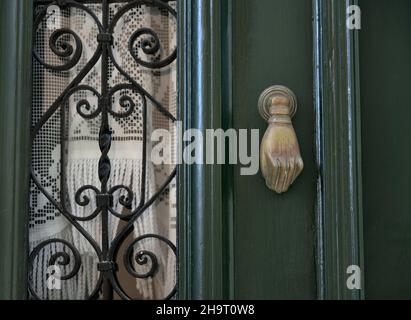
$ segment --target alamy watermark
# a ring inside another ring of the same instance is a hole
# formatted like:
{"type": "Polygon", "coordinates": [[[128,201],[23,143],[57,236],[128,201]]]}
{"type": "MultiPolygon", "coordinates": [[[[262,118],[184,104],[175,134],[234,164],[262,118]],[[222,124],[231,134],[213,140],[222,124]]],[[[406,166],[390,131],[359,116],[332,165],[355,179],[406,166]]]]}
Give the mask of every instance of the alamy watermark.
{"type": "Polygon", "coordinates": [[[151,152],[151,160],[155,165],[166,164],[180,164],[184,163],[190,165],[196,164],[201,165],[225,164],[242,165],[240,172],[241,175],[254,175],[258,173],[259,169],[259,161],[260,131],[257,129],[230,129],[226,130],[220,129],[207,129],[203,131],[198,129],[189,129],[182,132],[182,121],[176,121],[176,128],[178,140],[177,143],[177,153],[174,160],[171,156],[171,149],[174,144],[173,133],[164,129],[158,129],[153,131],[151,135],[151,141],[153,145],[151,152]]]}
{"type": "Polygon", "coordinates": [[[361,288],[361,268],[357,265],[350,265],[349,267],[348,265],[346,272],[349,276],[347,278],[346,284],[348,289],[351,290],[360,290],[361,288]]]}
{"type": "Polygon", "coordinates": [[[52,265],[47,268],[46,281],[47,288],[50,290],[61,290],[61,270],[59,266],[55,265],[52,265]]]}
{"type": "Polygon", "coordinates": [[[346,21],[346,27],[350,30],[360,30],[361,28],[361,10],[359,6],[357,5],[350,5],[352,6],[348,6],[346,12],[347,16],[346,21]]]}
{"type": "Polygon", "coordinates": [[[46,17],[46,24],[48,29],[50,30],[57,29],[61,28],[61,13],[60,9],[58,5],[51,5],[47,8],[46,17]]]}
{"type": "MultiPolygon", "coordinates": [[[[240,172],[241,175],[254,175],[258,173],[260,160],[259,158],[260,140],[259,129],[211,129],[201,130],[192,128],[182,132],[182,123],[177,121],[176,125],[177,129],[177,135],[173,135],[170,131],[163,129],[154,130],[151,136],[151,140],[153,147],[151,151],[151,161],[155,164],[188,164],[205,165],[224,164],[241,165],[240,172]],[[171,153],[171,149],[175,144],[175,136],[177,136],[177,147],[176,157],[172,160],[171,153]]],[[[357,30],[361,29],[361,8],[357,5],[352,5],[347,7],[346,12],[346,25],[349,30],[357,30]]],[[[56,5],[50,5],[47,10],[47,25],[49,29],[61,28],[61,15],[60,8],[56,5]]]]}

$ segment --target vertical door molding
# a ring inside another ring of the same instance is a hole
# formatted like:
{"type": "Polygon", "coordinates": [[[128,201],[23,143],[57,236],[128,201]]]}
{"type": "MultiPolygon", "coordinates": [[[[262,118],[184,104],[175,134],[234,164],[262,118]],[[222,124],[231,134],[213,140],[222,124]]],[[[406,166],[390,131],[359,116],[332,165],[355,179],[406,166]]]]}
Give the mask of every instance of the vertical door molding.
{"type": "Polygon", "coordinates": [[[32,1],[26,0],[0,0],[0,65],[0,182],[0,244],[1,248],[0,279],[0,299],[24,299],[26,295],[27,230],[30,145],[29,141],[30,131],[31,85],[31,59],[32,23],[32,1]]]}
{"type": "MultiPolygon", "coordinates": [[[[231,185],[222,179],[226,174],[222,165],[183,164],[179,166],[179,273],[179,299],[223,299],[229,297],[229,281],[230,247],[227,221],[231,215],[227,201],[231,185]]],[[[224,100],[231,100],[226,90],[229,89],[229,75],[223,72],[223,60],[225,65],[229,62],[223,53],[227,40],[230,36],[226,29],[230,25],[225,23],[229,9],[226,3],[216,0],[180,0],[178,5],[179,23],[179,53],[178,57],[179,71],[179,118],[183,123],[183,131],[191,128],[200,130],[205,138],[205,129],[224,128],[230,120],[230,111],[226,104],[223,109],[224,100]]],[[[185,146],[190,142],[178,141],[180,149],[185,146]]]]}
{"type": "Polygon", "coordinates": [[[348,29],[346,25],[347,7],[358,2],[351,0],[313,0],[314,28],[314,46],[315,56],[314,60],[316,124],[317,163],[319,172],[318,185],[317,220],[318,292],[321,299],[363,299],[363,274],[361,274],[361,290],[350,290],[347,286],[347,268],[351,265],[357,265],[363,270],[361,170],[361,145],[358,54],[358,31],[348,29]]]}

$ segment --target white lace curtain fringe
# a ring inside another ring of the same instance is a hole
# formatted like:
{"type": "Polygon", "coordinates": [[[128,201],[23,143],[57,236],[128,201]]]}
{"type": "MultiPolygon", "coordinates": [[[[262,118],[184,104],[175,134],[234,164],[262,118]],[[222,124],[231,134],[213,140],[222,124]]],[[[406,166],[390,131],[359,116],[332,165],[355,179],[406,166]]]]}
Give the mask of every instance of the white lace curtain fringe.
{"type": "MultiPolygon", "coordinates": [[[[61,282],[61,290],[51,290],[47,288],[46,266],[53,254],[63,251],[70,253],[69,249],[60,244],[51,244],[43,249],[40,257],[36,258],[33,268],[33,280],[35,292],[45,299],[83,299],[91,294],[99,276],[97,269],[97,258],[91,244],[66,220],[66,227],[57,233],[50,235],[45,239],[30,242],[32,249],[41,242],[50,239],[61,239],[73,244],[81,255],[82,268],[76,276],[72,279],[61,282]]],[[[136,287],[143,299],[156,299],[165,297],[174,285],[175,277],[175,258],[170,248],[164,248],[157,239],[147,239],[139,248],[153,252],[157,257],[159,265],[158,271],[152,279],[142,279],[136,281],[136,287]]],[[[92,208],[96,208],[94,191],[88,191],[84,193],[91,201],[86,207],[79,206],[75,200],[75,194],[83,185],[98,185],[99,181],[95,172],[98,172],[98,160],[89,159],[73,160],[68,163],[67,174],[67,190],[71,211],[75,216],[84,218],[92,212],[92,208]]],[[[112,163],[112,172],[110,182],[111,186],[123,185],[128,186],[132,190],[141,190],[141,172],[142,164],[141,160],[129,159],[114,159],[112,163]]],[[[150,233],[159,234],[159,229],[154,216],[155,212],[150,206],[134,224],[134,236],[136,237],[150,233]]],[[[99,243],[101,238],[101,218],[97,217],[91,221],[81,223],[85,230],[99,243]]],[[[111,214],[109,219],[111,239],[115,237],[118,231],[119,219],[111,214]]],[[[147,177],[146,200],[153,196],[155,191],[150,181],[154,181],[153,170],[146,170],[152,173],[147,177]]],[[[120,213],[125,209],[119,204],[120,191],[114,195],[114,210],[120,213]]],[[[132,208],[136,208],[140,198],[133,196],[132,208]]],[[[140,273],[144,273],[145,268],[135,263],[134,267],[140,273]]],[[[61,271],[64,276],[64,271],[70,272],[74,262],[72,262],[61,271]]],[[[65,219],[63,216],[58,219],[65,219]]]]}

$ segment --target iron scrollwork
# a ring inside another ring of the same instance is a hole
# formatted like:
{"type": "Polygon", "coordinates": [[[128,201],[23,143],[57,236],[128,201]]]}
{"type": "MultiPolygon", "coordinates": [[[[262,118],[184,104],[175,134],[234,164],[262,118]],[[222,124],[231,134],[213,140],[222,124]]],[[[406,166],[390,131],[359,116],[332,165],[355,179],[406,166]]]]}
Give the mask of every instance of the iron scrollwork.
{"type": "MultiPolygon", "coordinates": [[[[176,118],[159,102],[121,67],[113,52],[113,42],[115,38],[115,28],[120,19],[132,9],[143,5],[166,10],[172,18],[176,18],[176,11],[164,0],[141,0],[121,1],[126,3],[110,20],[109,13],[109,4],[113,2],[108,0],[93,1],[102,5],[102,15],[100,19],[83,1],[67,0],[37,0],[36,4],[43,5],[34,20],[34,31],[38,28],[40,23],[46,18],[47,10],[50,6],[57,6],[63,9],[75,8],[81,10],[91,18],[98,29],[97,46],[91,57],[54,102],[32,128],[32,144],[46,122],[61,108],[67,104],[71,96],[80,91],[86,91],[92,94],[98,102],[95,107],[86,99],[80,100],[75,107],[77,112],[83,119],[90,120],[101,117],[98,145],[101,153],[98,168],[100,186],[84,185],[75,193],[75,202],[82,207],[90,206],[90,193],[95,197],[96,207],[86,216],[80,217],[70,212],[64,202],[56,200],[43,185],[32,169],[31,176],[33,183],[48,200],[88,242],[95,252],[98,259],[96,267],[100,273],[97,283],[87,299],[111,299],[114,292],[123,299],[131,299],[120,284],[116,275],[119,250],[125,239],[133,232],[134,223],[169,186],[176,175],[176,168],[150,199],[146,199],[145,184],[146,184],[147,104],[148,99],[170,121],[175,122],[176,118]],[[131,209],[134,193],[128,186],[120,185],[109,188],[108,182],[111,172],[111,164],[109,154],[113,141],[113,136],[109,124],[109,117],[128,118],[136,107],[132,97],[123,94],[118,101],[122,112],[114,111],[112,107],[113,95],[124,90],[134,91],[142,100],[143,134],[143,158],[142,179],[139,202],[137,208],[131,209]],[[81,83],[88,73],[96,66],[101,60],[101,91],[81,83]],[[102,220],[102,239],[93,239],[80,222],[90,221],[99,216],[102,220]],[[108,67],[109,61],[128,82],[110,87],[108,79],[108,67]],[[108,232],[110,214],[127,223],[114,238],[110,239],[108,232]],[[125,208],[129,209],[127,214],[115,211],[113,203],[115,199],[125,208]],[[115,197],[121,191],[121,196],[115,197]]],[[[60,28],[50,35],[48,45],[52,53],[64,62],[59,65],[47,63],[35,49],[32,56],[46,69],[54,72],[71,70],[79,63],[83,50],[83,44],[80,35],[67,28],[60,28]]],[[[160,235],[146,234],[136,238],[126,247],[123,261],[126,271],[135,278],[144,279],[155,277],[159,266],[158,258],[155,253],[149,250],[134,251],[135,245],[148,238],[155,239],[163,243],[176,255],[177,249],[171,241],[160,235]],[[135,264],[148,267],[148,271],[143,273],[136,270],[135,264]]],[[[135,53],[137,40],[140,39],[140,49],[147,55],[153,55],[161,49],[160,38],[154,30],[144,27],[133,32],[128,43],[129,52],[137,64],[152,69],[162,68],[172,63],[176,58],[176,48],[168,56],[160,61],[145,61],[135,53]]],[[[79,271],[82,263],[79,251],[73,244],[61,239],[50,239],[37,245],[29,254],[29,264],[31,268],[40,251],[46,246],[57,245],[64,248],[59,252],[54,253],[48,261],[48,265],[70,265],[70,271],[61,277],[62,281],[74,278],[79,271]]],[[[40,299],[30,281],[29,274],[29,290],[32,298],[40,299]]],[[[164,299],[173,298],[176,293],[176,284],[170,293],[164,299]]]]}

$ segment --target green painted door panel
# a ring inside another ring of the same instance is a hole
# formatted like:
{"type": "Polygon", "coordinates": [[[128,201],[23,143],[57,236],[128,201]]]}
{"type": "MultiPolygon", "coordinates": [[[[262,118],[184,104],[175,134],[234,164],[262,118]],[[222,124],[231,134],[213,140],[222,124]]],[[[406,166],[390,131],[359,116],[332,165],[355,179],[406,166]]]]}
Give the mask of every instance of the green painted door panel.
{"type": "Polygon", "coordinates": [[[29,178],[30,141],[29,137],[30,125],[31,83],[31,48],[32,26],[32,2],[27,0],[0,0],[0,182],[0,246],[1,250],[0,265],[0,300],[21,299],[26,298],[27,242],[27,222],[29,178]]]}
{"type": "Polygon", "coordinates": [[[254,176],[241,176],[238,167],[234,173],[234,225],[233,229],[234,243],[234,297],[238,299],[289,299],[293,298],[316,299],[315,254],[315,205],[316,175],[314,149],[313,65],[312,24],[312,1],[290,0],[234,0],[233,6],[233,123],[235,128],[260,128],[260,141],[268,125],[259,115],[257,109],[257,101],[261,92],[269,86],[277,84],[285,85],[294,91],[298,99],[298,110],[293,122],[298,137],[305,166],[304,170],[287,193],[278,195],[268,189],[260,173],[254,176]]]}
{"type": "Polygon", "coordinates": [[[363,16],[360,34],[360,61],[362,120],[363,184],[364,206],[365,286],[365,295],[367,299],[380,298],[411,298],[411,146],[411,133],[410,129],[411,115],[411,2],[407,0],[361,0],[360,4],[363,16]]]}

